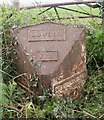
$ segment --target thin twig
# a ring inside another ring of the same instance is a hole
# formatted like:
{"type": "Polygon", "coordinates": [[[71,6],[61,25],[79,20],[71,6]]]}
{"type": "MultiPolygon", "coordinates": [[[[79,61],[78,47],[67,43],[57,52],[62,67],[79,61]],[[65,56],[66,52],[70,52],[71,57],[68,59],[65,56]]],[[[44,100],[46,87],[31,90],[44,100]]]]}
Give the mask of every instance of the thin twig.
{"type": "Polygon", "coordinates": [[[30,93],[33,93],[33,91],[32,91],[27,87],[25,86],[21,83],[17,81],[17,84],[21,86],[21,87],[30,93]]]}
{"type": "Polygon", "coordinates": [[[18,112],[20,112],[20,110],[12,106],[4,105],[0,104],[0,106],[7,108],[13,109],[14,110],[18,112]]]}
{"type": "Polygon", "coordinates": [[[98,118],[101,119],[104,115],[104,114],[103,114],[98,118]]]}
{"type": "Polygon", "coordinates": [[[14,77],[2,70],[0,70],[0,72],[5,74],[12,78],[14,77]]]}
{"type": "Polygon", "coordinates": [[[95,116],[85,111],[82,112],[88,115],[93,118],[97,118],[95,116]]]}

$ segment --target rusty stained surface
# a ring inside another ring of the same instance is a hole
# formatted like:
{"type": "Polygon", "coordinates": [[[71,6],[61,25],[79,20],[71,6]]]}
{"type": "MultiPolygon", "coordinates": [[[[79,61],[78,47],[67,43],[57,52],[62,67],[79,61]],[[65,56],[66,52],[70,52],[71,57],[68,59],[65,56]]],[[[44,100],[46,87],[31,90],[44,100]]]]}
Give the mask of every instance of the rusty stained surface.
{"type": "Polygon", "coordinates": [[[76,89],[79,87],[82,87],[85,81],[86,75],[86,64],[85,66],[86,60],[85,39],[85,28],[81,26],[67,25],[54,23],[50,22],[45,22],[47,23],[43,23],[35,25],[25,27],[13,30],[13,34],[15,39],[18,43],[15,47],[17,51],[18,57],[16,61],[19,67],[18,67],[20,72],[23,73],[23,72],[31,74],[35,73],[39,77],[39,81],[37,91],[36,93],[40,95],[42,93],[42,89],[43,87],[51,92],[57,96],[63,96],[67,97],[68,96],[77,97],[79,94],[76,89]]]}

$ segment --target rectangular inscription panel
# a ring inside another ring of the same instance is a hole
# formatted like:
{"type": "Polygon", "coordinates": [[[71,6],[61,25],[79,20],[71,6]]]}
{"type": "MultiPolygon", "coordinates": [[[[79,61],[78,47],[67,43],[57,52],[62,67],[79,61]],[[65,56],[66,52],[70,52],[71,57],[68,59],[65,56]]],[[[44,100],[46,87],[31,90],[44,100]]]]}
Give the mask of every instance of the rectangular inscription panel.
{"type": "Polygon", "coordinates": [[[38,51],[34,53],[33,59],[38,60],[40,60],[44,62],[53,61],[58,61],[58,55],[57,51],[44,51],[40,52],[42,51],[38,51]]]}
{"type": "Polygon", "coordinates": [[[57,41],[66,40],[65,35],[65,29],[56,29],[42,30],[33,30],[35,29],[28,31],[28,41],[31,42],[45,41],[54,41],[57,40],[55,41],[59,40],[57,41]]]}

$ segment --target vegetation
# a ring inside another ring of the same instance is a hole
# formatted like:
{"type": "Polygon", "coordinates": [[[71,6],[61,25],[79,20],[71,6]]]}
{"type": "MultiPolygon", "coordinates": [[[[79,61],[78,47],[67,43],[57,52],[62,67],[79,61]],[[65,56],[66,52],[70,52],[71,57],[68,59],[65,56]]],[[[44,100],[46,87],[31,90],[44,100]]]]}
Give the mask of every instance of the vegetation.
{"type": "MultiPolygon", "coordinates": [[[[104,35],[102,30],[101,21],[96,19],[90,19],[89,21],[85,19],[84,24],[85,26],[86,24],[87,32],[87,40],[86,38],[87,46],[87,62],[88,74],[86,83],[82,91],[82,95],[83,95],[81,99],[63,98],[56,98],[54,97],[50,98],[44,94],[41,96],[34,97],[33,94],[26,94],[24,90],[19,87],[16,82],[16,78],[20,76],[20,75],[16,70],[14,61],[13,61],[11,56],[14,51],[13,44],[11,38],[10,31],[11,27],[19,26],[23,26],[37,23],[43,21],[43,18],[49,17],[49,15],[44,17],[40,17],[35,14],[33,15],[34,10],[28,11],[17,11],[14,9],[10,7],[1,6],[0,28],[2,35],[2,68],[0,71],[3,75],[3,82],[0,82],[0,86],[2,87],[2,92],[0,92],[0,96],[2,96],[2,100],[0,97],[0,114],[1,114],[3,118],[43,118],[47,119],[64,118],[88,118],[103,119],[104,117],[104,109],[103,104],[104,88],[103,84],[104,76],[104,35]]],[[[80,20],[78,20],[75,16],[75,20],[63,21],[61,20],[57,22],[61,22],[79,24],[80,20]]],[[[52,15],[49,12],[50,16],[52,15]]],[[[81,22],[82,22],[83,25],[83,19],[81,22]]]]}

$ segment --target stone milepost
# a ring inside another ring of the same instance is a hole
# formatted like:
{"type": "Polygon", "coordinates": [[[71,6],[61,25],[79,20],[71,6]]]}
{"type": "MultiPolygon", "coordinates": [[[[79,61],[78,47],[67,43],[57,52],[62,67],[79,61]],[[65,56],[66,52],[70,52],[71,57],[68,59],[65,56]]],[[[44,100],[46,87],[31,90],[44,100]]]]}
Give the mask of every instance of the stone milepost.
{"type": "Polygon", "coordinates": [[[82,26],[67,25],[49,22],[45,22],[47,23],[42,23],[30,26],[14,29],[12,31],[13,37],[14,35],[14,39],[15,43],[17,40],[18,44],[15,45],[17,52],[18,59],[16,61],[18,68],[21,73],[35,74],[39,77],[38,86],[35,91],[36,94],[41,95],[42,93],[42,89],[44,88],[54,95],[58,96],[71,97],[78,97],[79,93],[78,88],[83,87],[86,77],[86,60],[85,39],[85,28],[82,26]],[[30,59],[31,57],[32,61],[31,63],[30,59]]]}

